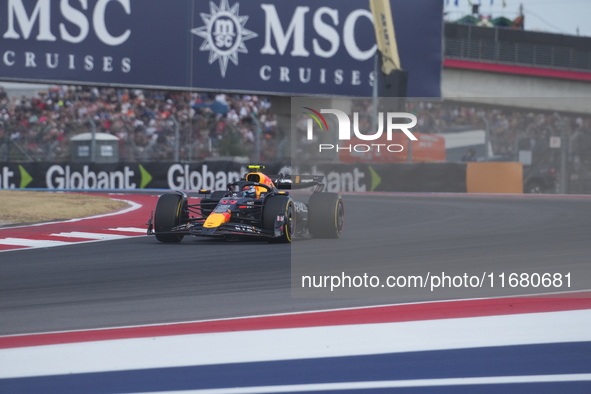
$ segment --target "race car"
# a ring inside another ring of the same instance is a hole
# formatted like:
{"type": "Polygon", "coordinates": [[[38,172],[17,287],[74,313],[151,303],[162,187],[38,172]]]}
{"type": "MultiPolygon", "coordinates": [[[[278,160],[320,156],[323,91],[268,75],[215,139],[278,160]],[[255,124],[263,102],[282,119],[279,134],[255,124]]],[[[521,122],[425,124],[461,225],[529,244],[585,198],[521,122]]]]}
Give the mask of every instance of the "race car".
{"type": "Polygon", "coordinates": [[[188,196],[184,192],[178,191],[164,194],[160,197],[148,223],[148,235],[155,235],[157,240],[164,243],[178,243],[187,235],[222,238],[259,237],[270,242],[289,243],[294,237],[339,238],[344,228],[344,204],[341,196],[337,193],[324,192],[323,176],[313,175],[292,176],[280,174],[273,179],[260,171],[264,166],[247,166],[252,171],[240,180],[228,184],[226,190],[214,191],[200,189],[199,194],[204,195],[198,204],[189,204],[188,196]],[[293,200],[286,190],[314,188],[308,202],[304,203],[293,200]]]}

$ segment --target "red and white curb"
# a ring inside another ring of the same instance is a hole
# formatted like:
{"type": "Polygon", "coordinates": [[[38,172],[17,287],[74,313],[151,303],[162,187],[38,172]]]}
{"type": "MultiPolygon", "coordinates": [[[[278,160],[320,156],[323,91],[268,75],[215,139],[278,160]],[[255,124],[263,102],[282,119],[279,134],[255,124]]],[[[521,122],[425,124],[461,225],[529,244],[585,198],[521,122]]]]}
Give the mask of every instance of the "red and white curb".
{"type": "MultiPolygon", "coordinates": [[[[368,355],[521,345],[579,342],[591,342],[591,298],[506,298],[439,302],[358,308],[209,321],[78,331],[6,336],[0,338],[0,379],[11,378],[191,366],[368,355]]],[[[591,373],[577,376],[566,380],[591,380],[591,373]]]]}
{"type": "Polygon", "coordinates": [[[144,195],[110,195],[113,199],[127,202],[130,206],[124,209],[106,214],[55,222],[7,227],[0,228],[0,252],[36,248],[42,248],[71,245],[79,243],[123,239],[145,235],[147,231],[146,223],[157,202],[158,196],[144,195]]]}

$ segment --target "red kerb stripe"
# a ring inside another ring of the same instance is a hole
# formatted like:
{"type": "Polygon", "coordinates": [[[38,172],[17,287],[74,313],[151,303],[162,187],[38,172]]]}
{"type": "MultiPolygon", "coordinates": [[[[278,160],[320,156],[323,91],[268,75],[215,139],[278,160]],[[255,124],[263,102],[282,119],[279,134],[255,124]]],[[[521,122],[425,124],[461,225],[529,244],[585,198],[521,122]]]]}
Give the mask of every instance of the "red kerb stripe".
{"type": "Polygon", "coordinates": [[[444,59],[443,67],[466,69],[492,72],[535,76],[552,78],[591,81],[591,72],[584,72],[544,68],[513,65],[472,61],[453,59],[444,59]]]}
{"type": "MultiPolygon", "coordinates": [[[[227,320],[122,328],[106,329],[0,337],[0,349],[7,348],[121,339],[193,334],[292,328],[398,322],[505,315],[515,314],[545,312],[591,309],[591,298],[508,298],[442,302],[375,307],[319,312],[312,312],[227,320]]],[[[579,293],[578,297],[591,296],[589,293],[579,293]]]]}

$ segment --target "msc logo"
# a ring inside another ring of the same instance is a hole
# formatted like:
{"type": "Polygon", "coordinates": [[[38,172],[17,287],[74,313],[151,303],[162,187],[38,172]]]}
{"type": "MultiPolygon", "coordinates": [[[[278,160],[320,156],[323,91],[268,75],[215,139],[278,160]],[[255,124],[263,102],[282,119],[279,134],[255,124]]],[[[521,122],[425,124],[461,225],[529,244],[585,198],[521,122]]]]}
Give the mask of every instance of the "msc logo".
{"type": "Polygon", "coordinates": [[[232,48],[235,44],[236,41],[235,26],[234,22],[230,19],[223,19],[220,17],[215,21],[214,26],[214,31],[212,35],[215,39],[214,44],[219,50],[223,50],[227,48],[232,48]]]}
{"type": "MultiPolygon", "coordinates": [[[[328,130],[328,125],[325,118],[322,114],[332,114],[336,116],[338,125],[338,140],[351,140],[351,122],[349,117],[345,112],[334,109],[321,109],[320,112],[308,107],[302,107],[312,112],[302,112],[312,118],[307,120],[307,140],[314,140],[313,130],[314,120],[322,130],[328,130]]],[[[392,141],[392,135],[393,131],[401,131],[412,141],[418,140],[409,129],[413,127],[417,124],[417,120],[416,116],[410,113],[389,112],[385,114],[386,122],[386,136],[388,141],[392,141]],[[397,123],[403,118],[409,119],[411,123],[397,123]]],[[[390,152],[401,152],[403,149],[402,145],[396,144],[389,145],[381,144],[368,144],[351,145],[344,147],[335,146],[331,144],[319,144],[319,151],[335,149],[335,147],[337,152],[344,149],[351,151],[352,148],[355,152],[367,152],[373,147],[380,151],[380,147],[384,147],[390,152]]],[[[384,113],[378,113],[378,130],[373,134],[364,134],[359,131],[359,116],[358,112],[353,112],[353,132],[356,138],[365,141],[375,141],[382,137],[384,130],[384,113]]]]}
{"type": "Polygon", "coordinates": [[[209,2],[210,8],[210,14],[200,13],[204,26],[192,29],[192,33],[205,39],[200,48],[201,51],[210,51],[209,56],[209,65],[219,60],[221,74],[224,78],[225,76],[229,59],[237,66],[238,64],[238,53],[249,53],[243,41],[257,37],[257,34],[245,28],[248,16],[239,16],[239,3],[229,6],[228,0],[221,0],[220,7],[216,6],[213,2],[209,2]]]}

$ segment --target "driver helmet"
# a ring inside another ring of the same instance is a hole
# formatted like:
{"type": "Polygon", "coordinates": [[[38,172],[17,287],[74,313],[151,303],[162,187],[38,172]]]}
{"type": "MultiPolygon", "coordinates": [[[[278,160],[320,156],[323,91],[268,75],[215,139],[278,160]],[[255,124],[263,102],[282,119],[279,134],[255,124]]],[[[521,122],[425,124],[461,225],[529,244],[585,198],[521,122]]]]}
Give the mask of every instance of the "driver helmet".
{"type": "Polygon", "coordinates": [[[249,186],[245,186],[243,189],[243,195],[247,197],[251,197],[255,198],[257,192],[255,186],[251,185],[249,186]]]}

